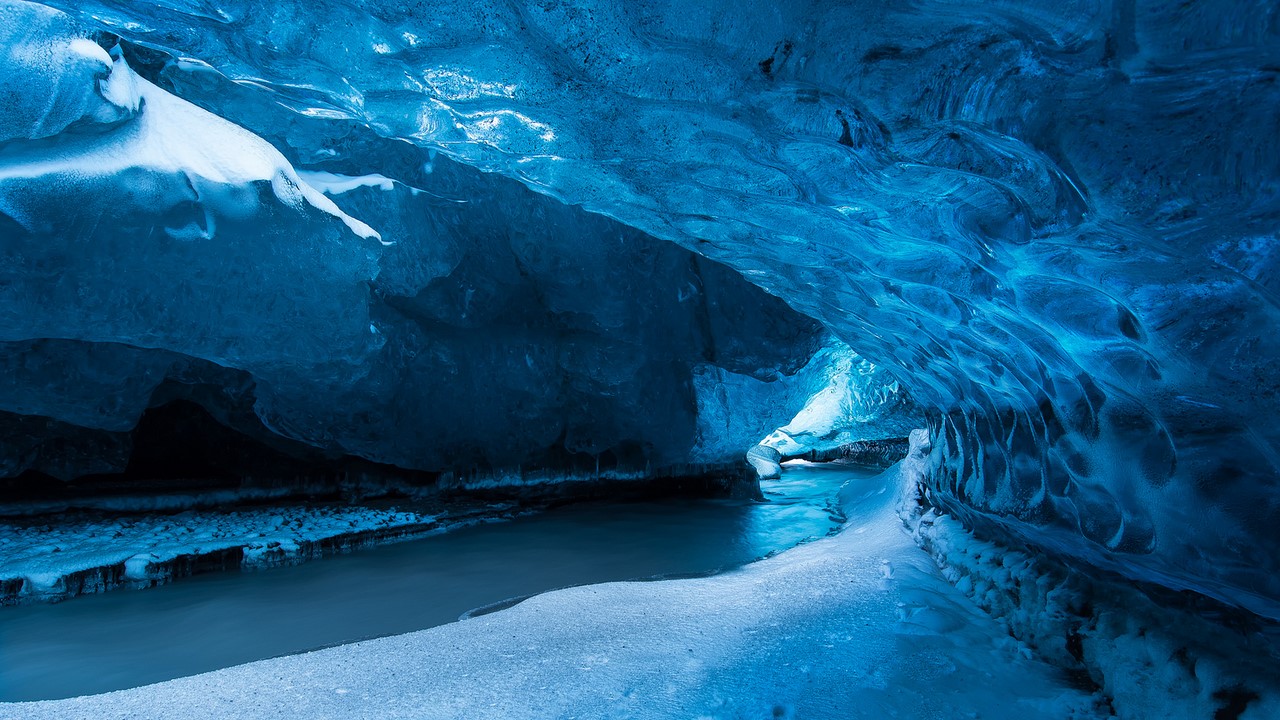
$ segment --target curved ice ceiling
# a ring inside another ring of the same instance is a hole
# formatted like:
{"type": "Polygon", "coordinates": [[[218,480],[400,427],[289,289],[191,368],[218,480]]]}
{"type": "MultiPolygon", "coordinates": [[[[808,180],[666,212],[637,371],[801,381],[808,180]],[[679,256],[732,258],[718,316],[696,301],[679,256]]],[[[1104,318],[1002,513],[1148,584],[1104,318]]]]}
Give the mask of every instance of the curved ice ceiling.
{"type": "MultiPolygon", "coordinates": [[[[938,499],[972,523],[990,523],[1047,547],[1174,588],[1188,588],[1280,618],[1280,434],[1273,420],[1280,377],[1276,267],[1280,260],[1280,13],[1268,1],[1180,4],[1157,1],[690,3],[349,2],[168,0],[152,2],[49,2],[170,62],[164,69],[180,96],[248,122],[246,107],[274,98],[281,123],[335,122],[417,145],[584,208],[731,267],[896,375],[932,413],[934,484],[938,499]]],[[[397,176],[364,154],[369,145],[334,143],[307,130],[279,130],[279,138],[302,161],[323,150],[333,166],[397,176]]],[[[355,347],[366,341],[361,307],[327,292],[317,299],[355,347]]],[[[342,234],[334,252],[359,253],[335,215],[298,206],[321,237],[342,234]]],[[[276,372],[287,394],[295,368],[276,372]]]]}

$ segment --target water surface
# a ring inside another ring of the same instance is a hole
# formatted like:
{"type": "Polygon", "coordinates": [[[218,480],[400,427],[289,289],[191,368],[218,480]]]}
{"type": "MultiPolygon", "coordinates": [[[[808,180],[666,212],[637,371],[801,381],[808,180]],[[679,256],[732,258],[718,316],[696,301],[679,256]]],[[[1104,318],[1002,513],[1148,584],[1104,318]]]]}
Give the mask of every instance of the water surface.
{"type": "Polygon", "coordinates": [[[218,573],[187,578],[166,586],[142,591],[120,590],[49,605],[0,608],[0,700],[53,699],[133,687],[256,660],[364,639],[413,631],[454,621],[470,611],[561,587],[620,580],[712,572],[729,569],[833,531],[841,521],[835,510],[835,494],[846,481],[871,477],[878,471],[850,466],[789,465],[780,481],[764,483],[767,502],[679,499],[637,502],[596,502],[576,504],[503,523],[482,525],[270,571],[218,573]]]}

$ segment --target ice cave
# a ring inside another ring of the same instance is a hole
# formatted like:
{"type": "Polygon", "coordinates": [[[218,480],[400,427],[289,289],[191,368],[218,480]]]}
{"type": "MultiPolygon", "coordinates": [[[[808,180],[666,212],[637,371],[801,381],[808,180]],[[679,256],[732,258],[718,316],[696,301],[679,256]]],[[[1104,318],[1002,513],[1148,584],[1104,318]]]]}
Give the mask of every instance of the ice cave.
{"type": "Polygon", "coordinates": [[[1280,3],[1250,0],[0,0],[0,719],[337,718],[1095,719],[1277,720],[1280,707],[1280,3]]]}

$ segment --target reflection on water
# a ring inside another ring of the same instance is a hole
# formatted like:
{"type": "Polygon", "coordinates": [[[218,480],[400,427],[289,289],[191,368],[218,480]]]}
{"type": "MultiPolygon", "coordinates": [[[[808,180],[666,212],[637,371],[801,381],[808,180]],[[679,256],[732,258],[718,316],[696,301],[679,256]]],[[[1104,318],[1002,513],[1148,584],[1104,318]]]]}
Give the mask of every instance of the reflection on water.
{"type": "Polygon", "coordinates": [[[676,499],[644,502],[582,503],[501,524],[484,525],[271,571],[204,575],[145,591],[117,591],[52,605],[0,609],[0,700],[59,698],[136,686],[270,657],[363,639],[407,632],[454,621],[469,610],[565,586],[665,575],[702,573],[731,568],[832,531],[842,520],[832,512],[837,491],[846,480],[870,477],[875,472],[850,466],[788,466],[782,479],[765,485],[766,502],[676,499]]]}

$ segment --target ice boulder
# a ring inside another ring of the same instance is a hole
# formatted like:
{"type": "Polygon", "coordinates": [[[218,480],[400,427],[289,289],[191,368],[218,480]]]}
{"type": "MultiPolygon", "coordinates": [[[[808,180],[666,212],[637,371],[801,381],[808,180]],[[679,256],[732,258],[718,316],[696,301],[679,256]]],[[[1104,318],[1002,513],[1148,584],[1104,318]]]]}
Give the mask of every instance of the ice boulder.
{"type": "Polygon", "coordinates": [[[778,479],[781,474],[781,454],[774,448],[764,445],[756,445],[748,450],[746,454],[746,460],[756,472],[757,477],[761,480],[778,479]]]}

